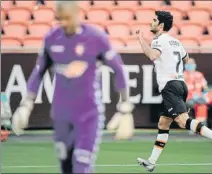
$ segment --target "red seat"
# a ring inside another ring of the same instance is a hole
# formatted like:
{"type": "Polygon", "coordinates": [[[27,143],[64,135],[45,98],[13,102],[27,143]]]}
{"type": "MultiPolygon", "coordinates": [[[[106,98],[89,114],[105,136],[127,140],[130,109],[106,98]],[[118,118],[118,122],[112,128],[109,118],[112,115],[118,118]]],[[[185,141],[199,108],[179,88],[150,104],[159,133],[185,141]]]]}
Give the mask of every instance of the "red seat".
{"type": "Polygon", "coordinates": [[[173,36],[174,38],[177,34],[178,36],[179,31],[179,28],[175,25],[173,25],[169,32],[169,34],[173,36]]]}
{"type": "Polygon", "coordinates": [[[3,24],[6,18],[6,11],[3,9],[1,9],[1,23],[3,24]]]}
{"type": "Polygon", "coordinates": [[[27,23],[31,18],[31,12],[28,8],[24,7],[15,7],[17,8],[12,8],[8,10],[9,21],[14,22],[20,22],[27,23]]]}
{"type": "Polygon", "coordinates": [[[107,9],[103,8],[91,8],[87,13],[88,20],[91,20],[97,22],[103,22],[108,20],[109,18],[109,11],[107,9]]]}
{"type": "Polygon", "coordinates": [[[36,47],[34,48],[41,47],[42,46],[43,38],[44,37],[38,37],[28,36],[23,39],[23,43],[24,47],[36,47]]]}
{"type": "Polygon", "coordinates": [[[204,8],[191,8],[187,13],[188,16],[190,21],[193,22],[199,23],[200,24],[204,24],[210,21],[210,11],[204,8]]]}
{"type": "Polygon", "coordinates": [[[141,1],[141,3],[142,7],[147,8],[153,8],[155,10],[159,10],[161,7],[163,3],[163,1],[162,0],[154,1],[150,0],[152,1],[147,0],[149,1],[144,0],[146,1],[141,1]]]}
{"type": "Polygon", "coordinates": [[[212,36],[212,22],[211,22],[207,24],[207,29],[209,33],[210,36],[212,36]]]}
{"type": "Polygon", "coordinates": [[[121,22],[128,22],[132,20],[133,20],[134,16],[134,12],[129,8],[124,8],[118,7],[120,8],[113,8],[111,11],[112,20],[114,21],[121,22]]]}
{"type": "Polygon", "coordinates": [[[27,28],[26,24],[22,23],[15,22],[11,22],[9,23],[5,25],[4,24],[4,28],[5,36],[15,37],[21,39],[26,35],[27,28]]]}
{"type": "Polygon", "coordinates": [[[49,0],[45,0],[45,7],[49,7],[50,8],[55,9],[55,1],[49,0]]]}
{"type": "Polygon", "coordinates": [[[13,2],[11,1],[3,1],[5,0],[1,1],[1,9],[3,9],[7,10],[13,7],[13,2]]]}
{"type": "Polygon", "coordinates": [[[150,38],[150,40],[153,36],[153,35],[150,30],[150,23],[135,22],[132,22],[131,25],[131,31],[133,34],[134,36],[136,32],[139,28],[142,33],[143,31],[143,35],[144,34],[146,38],[150,38]]]}
{"type": "Polygon", "coordinates": [[[87,14],[86,10],[84,8],[80,8],[80,18],[81,20],[85,20],[85,18],[87,14]]]}
{"type": "Polygon", "coordinates": [[[192,6],[192,1],[171,1],[171,6],[177,9],[184,11],[184,12],[189,11],[192,6]]]}
{"type": "Polygon", "coordinates": [[[131,36],[131,37],[126,38],[125,42],[128,48],[129,47],[130,48],[141,49],[141,47],[139,43],[139,42],[135,36],[131,36]]]}
{"type": "Polygon", "coordinates": [[[112,0],[108,1],[95,0],[94,2],[93,0],[93,6],[96,8],[106,8],[108,10],[114,7],[112,6],[115,6],[115,1],[110,1],[112,0]]]}
{"type": "Polygon", "coordinates": [[[197,0],[199,1],[194,1],[196,9],[197,8],[206,8],[211,11],[212,11],[212,1],[208,0],[210,1],[197,0]]]}
{"type": "Polygon", "coordinates": [[[24,1],[17,0],[15,1],[16,7],[24,7],[29,9],[30,10],[31,10],[36,7],[36,1],[28,1],[30,0],[24,1]]]}
{"type": "Polygon", "coordinates": [[[117,3],[117,7],[123,7],[121,8],[125,7],[129,8],[134,9],[139,7],[139,1],[137,0],[130,1],[122,0],[118,0],[117,3]]]}
{"type": "Polygon", "coordinates": [[[204,28],[200,25],[196,23],[186,22],[184,24],[183,22],[180,26],[181,35],[188,37],[198,37],[202,35],[203,33],[204,28]]]}
{"type": "Polygon", "coordinates": [[[200,49],[201,53],[212,53],[212,36],[204,36],[206,37],[201,37],[199,40],[200,45],[200,49]]]}
{"type": "Polygon", "coordinates": [[[122,38],[127,37],[130,35],[130,26],[128,24],[119,22],[109,22],[106,24],[107,30],[108,32],[111,37],[118,37],[122,38]]]}
{"type": "Polygon", "coordinates": [[[139,8],[135,10],[135,13],[136,17],[139,22],[148,23],[152,22],[152,21],[155,16],[155,10],[151,8],[139,8]]]}
{"type": "Polygon", "coordinates": [[[113,47],[118,48],[123,48],[125,45],[125,43],[123,39],[114,37],[109,37],[110,43],[111,43],[113,47]]]}
{"type": "Polygon", "coordinates": [[[35,22],[35,23],[28,25],[28,30],[30,34],[30,36],[39,37],[44,37],[50,29],[51,27],[51,25],[46,23],[35,22]]]}
{"type": "Polygon", "coordinates": [[[22,45],[22,44],[21,40],[16,37],[14,37],[2,36],[1,40],[1,44],[3,48],[6,47],[21,47],[22,45]]]}
{"type": "Polygon", "coordinates": [[[164,6],[162,9],[162,10],[167,11],[168,11],[173,15],[173,19],[174,23],[178,22],[183,20],[183,18],[185,15],[185,14],[182,10],[172,7],[168,6],[170,7],[166,6],[164,6]]]}
{"type": "Polygon", "coordinates": [[[52,8],[48,7],[41,7],[33,11],[33,13],[34,21],[39,22],[50,22],[54,20],[55,18],[54,10],[52,8]]]}
{"type": "Polygon", "coordinates": [[[78,1],[80,8],[86,9],[90,8],[91,4],[91,2],[87,0],[85,1],[78,1]]]}
{"type": "Polygon", "coordinates": [[[105,28],[103,24],[99,22],[87,21],[83,21],[83,23],[89,24],[99,29],[104,32],[105,32],[105,28]]]}
{"type": "Polygon", "coordinates": [[[199,51],[199,45],[198,40],[194,37],[186,37],[186,36],[184,37],[180,36],[182,37],[178,37],[178,38],[188,52],[193,53],[198,53],[199,51]]]}

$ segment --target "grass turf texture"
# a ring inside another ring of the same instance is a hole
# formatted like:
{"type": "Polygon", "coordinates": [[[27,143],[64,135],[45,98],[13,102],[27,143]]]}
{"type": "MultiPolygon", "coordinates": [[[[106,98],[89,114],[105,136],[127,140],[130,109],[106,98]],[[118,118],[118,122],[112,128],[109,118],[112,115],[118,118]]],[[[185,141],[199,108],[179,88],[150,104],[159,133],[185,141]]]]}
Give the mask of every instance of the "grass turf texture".
{"type": "MultiPolygon", "coordinates": [[[[21,142],[10,141],[2,143],[1,156],[1,163],[2,173],[59,173],[58,162],[55,156],[53,144],[52,142],[21,142]]],[[[186,141],[179,139],[169,141],[159,161],[154,173],[212,173],[212,145],[211,141],[205,141],[205,138],[198,141],[192,140],[186,141]]],[[[145,169],[139,166],[136,161],[137,157],[141,156],[145,158],[149,157],[155,140],[153,139],[143,141],[141,136],[141,140],[131,141],[114,141],[102,142],[96,165],[96,173],[146,173],[145,169]]]]}

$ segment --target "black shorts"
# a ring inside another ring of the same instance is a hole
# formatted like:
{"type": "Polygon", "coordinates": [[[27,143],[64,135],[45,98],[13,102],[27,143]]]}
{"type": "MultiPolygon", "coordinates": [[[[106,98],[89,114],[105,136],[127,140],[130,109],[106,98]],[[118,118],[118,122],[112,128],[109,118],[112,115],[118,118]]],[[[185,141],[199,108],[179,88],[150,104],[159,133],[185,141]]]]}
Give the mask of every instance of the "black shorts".
{"type": "Polygon", "coordinates": [[[175,80],[168,82],[161,92],[163,100],[163,106],[161,115],[174,119],[179,115],[182,113],[183,113],[187,112],[187,108],[185,103],[187,98],[188,93],[188,89],[185,83],[186,82],[175,80]]]}

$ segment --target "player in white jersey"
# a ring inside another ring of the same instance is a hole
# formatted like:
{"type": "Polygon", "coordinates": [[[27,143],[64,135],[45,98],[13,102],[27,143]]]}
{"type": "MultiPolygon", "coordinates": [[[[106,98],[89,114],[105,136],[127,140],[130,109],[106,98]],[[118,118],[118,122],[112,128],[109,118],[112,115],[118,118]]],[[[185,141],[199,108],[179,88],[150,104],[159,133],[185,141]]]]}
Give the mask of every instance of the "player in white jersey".
{"type": "Polygon", "coordinates": [[[208,128],[202,123],[196,120],[189,117],[185,103],[187,96],[188,90],[186,85],[184,81],[183,70],[183,62],[186,62],[189,58],[189,57],[182,45],[179,41],[171,36],[167,32],[172,28],[173,20],[173,16],[169,12],[163,11],[156,11],[155,16],[152,22],[151,27],[151,31],[155,36],[150,47],[145,40],[142,33],[138,30],[136,33],[141,46],[143,50],[146,55],[155,65],[156,72],[157,76],[157,80],[159,87],[163,100],[163,111],[161,114],[158,125],[158,134],[153,148],[152,153],[148,160],[137,158],[138,163],[144,167],[151,172],[154,170],[156,163],[168,140],[169,134],[170,125],[174,120],[181,128],[185,128],[210,139],[212,139],[212,131],[208,128]]]}

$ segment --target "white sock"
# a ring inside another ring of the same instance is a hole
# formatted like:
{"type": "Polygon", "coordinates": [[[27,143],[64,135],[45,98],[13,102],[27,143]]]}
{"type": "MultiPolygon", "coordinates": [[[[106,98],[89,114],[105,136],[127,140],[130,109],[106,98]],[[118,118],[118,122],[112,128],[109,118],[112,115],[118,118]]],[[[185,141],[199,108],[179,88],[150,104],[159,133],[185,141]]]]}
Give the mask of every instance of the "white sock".
{"type": "Polygon", "coordinates": [[[190,128],[193,132],[197,133],[207,138],[212,139],[212,130],[207,127],[202,123],[195,119],[192,119],[191,121],[190,128]]]}
{"type": "Polygon", "coordinates": [[[150,163],[155,164],[160,156],[168,140],[169,134],[169,130],[159,130],[155,144],[153,148],[152,153],[149,159],[148,160],[150,163]]]}

